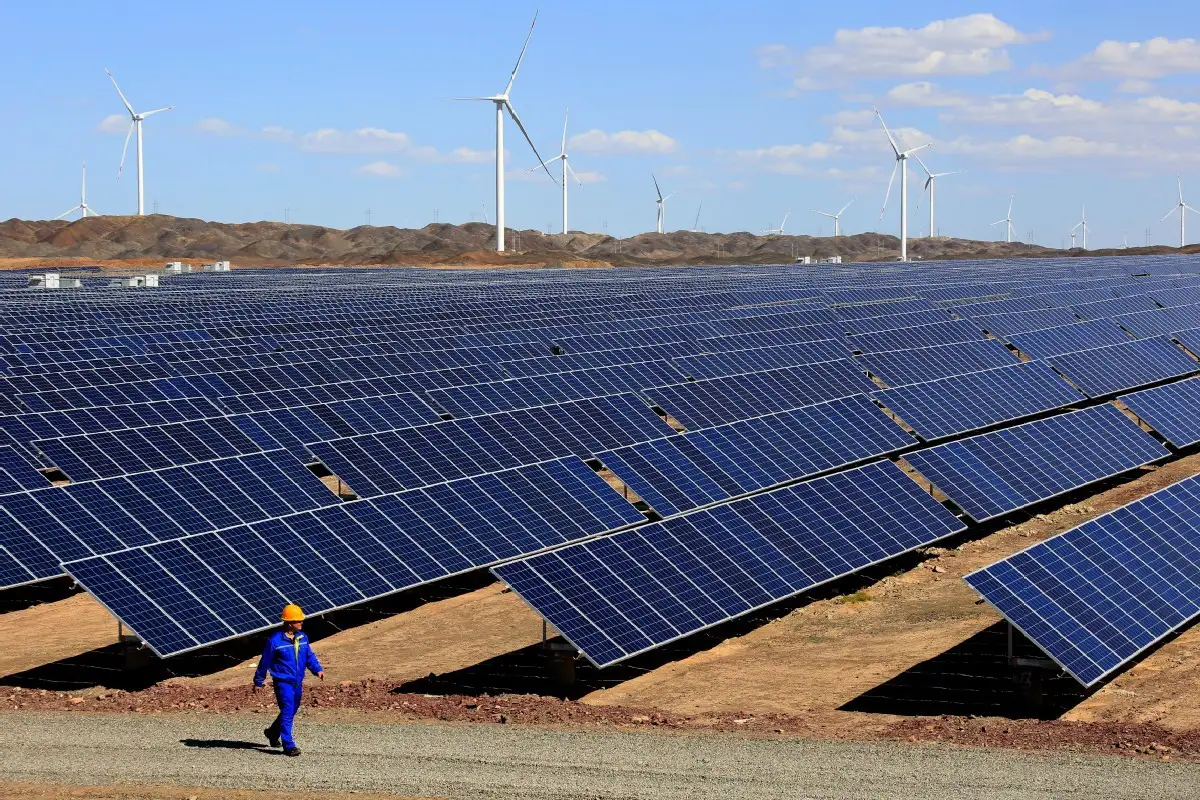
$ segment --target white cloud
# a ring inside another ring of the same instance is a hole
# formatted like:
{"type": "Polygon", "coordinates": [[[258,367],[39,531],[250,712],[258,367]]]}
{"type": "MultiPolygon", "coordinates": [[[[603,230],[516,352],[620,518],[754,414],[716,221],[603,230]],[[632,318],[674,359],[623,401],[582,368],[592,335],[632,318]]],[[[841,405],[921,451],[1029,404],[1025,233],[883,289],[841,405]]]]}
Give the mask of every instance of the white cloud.
{"type": "Polygon", "coordinates": [[[281,171],[280,165],[273,163],[260,163],[255,166],[256,171],[267,173],[277,173],[281,171]]]}
{"type": "Polygon", "coordinates": [[[607,177],[603,174],[594,170],[583,170],[583,171],[574,172],[580,183],[587,184],[593,184],[607,181],[607,177]]]}
{"type": "Polygon", "coordinates": [[[98,126],[96,130],[101,133],[110,134],[126,134],[130,126],[130,119],[128,116],[119,114],[111,114],[104,118],[98,126]]]}
{"type": "Polygon", "coordinates": [[[969,96],[964,93],[945,90],[933,83],[926,81],[921,81],[897,85],[888,91],[885,96],[885,100],[892,105],[916,107],[948,107],[962,105],[969,101],[969,96]]]}
{"type": "Polygon", "coordinates": [[[1119,83],[1115,88],[1116,92],[1131,94],[1145,94],[1154,90],[1154,84],[1149,81],[1137,79],[1128,79],[1119,83]]]}
{"type": "MultiPolygon", "coordinates": [[[[459,147],[451,151],[443,160],[453,163],[464,164],[478,164],[489,163],[493,161],[495,157],[495,150],[476,150],[465,147],[459,147]]],[[[505,151],[507,156],[508,152],[506,147],[505,151]]]]}
{"type": "Polygon", "coordinates": [[[1066,77],[1083,80],[1102,78],[1117,78],[1145,80],[1159,78],[1173,74],[1200,72],[1200,42],[1192,38],[1173,40],[1163,37],[1158,37],[1142,42],[1104,41],[1093,51],[1059,71],[1066,77]]]}
{"type": "Polygon", "coordinates": [[[985,141],[964,137],[940,145],[940,151],[974,156],[984,159],[1018,166],[1024,161],[1077,160],[1095,159],[1131,161],[1139,168],[1152,161],[1162,163],[1183,160],[1200,161],[1200,155],[1189,151],[1172,151],[1147,143],[1091,139],[1075,135],[1065,135],[1040,138],[1025,133],[1006,140],[985,141]]]}
{"type": "Polygon", "coordinates": [[[197,122],[195,127],[196,131],[205,134],[217,136],[234,136],[240,133],[231,122],[215,117],[206,117],[197,122]]]}
{"type": "Polygon", "coordinates": [[[301,135],[294,141],[301,151],[321,153],[350,154],[399,153],[413,149],[414,143],[407,133],[389,131],[382,128],[368,127],[352,131],[342,131],[331,128],[325,128],[301,135]]]}
{"type": "Polygon", "coordinates": [[[1046,38],[1045,34],[1025,34],[991,14],[982,13],[935,21],[921,28],[877,27],[837,30],[832,44],[820,45],[795,54],[782,45],[770,45],[759,50],[759,63],[766,67],[793,66],[797,71],[796,88],[802,90],[820,87],[823,82],[844,82],[847,78],[891,76],[982,75],[1009,70],[1013,67],[1007,47],[1046,38]]]}
{"type": "Polygon", "coordinates": [[[675,152],[678,145],[674,139],[656,130],[637,131],[629,130],[610,133],[597,129],[593,129],[571,137],[568,143],[569,149],[600,155],[663,154],[675,152]]]}
{"type": "Polygon", "coordinates": [[[1110,109],[1102,102],[1071,94],[1056,94],[1038,89],[1029,89],[1019,95],[998,95],[980,98],[965,98],[953,109],[942,114],[942,120],[965,122],[973,124],[1018,125],[1036,124],[1041,125],[1077,125],[1099,122],[1110,116],[1110,109]]]}
{"type": "Polygon", "coordinates": [[[407,170],[402,167],[383,160],[379,160],[360,166],[355,170],[355,174],[366,177],[383,178],[393,179],[403,177],[407,174],[407,170]]]}
{"type": "Polygon", "coordinates": [[[839,146],[821,142],[809,144],[776,145],[762,148],[738,150],[731,154],[736,163],[744,167],[758,171],[779,174],[805,174],[810,171],[812,162],[825,160],[840,150],[839,146]]]}

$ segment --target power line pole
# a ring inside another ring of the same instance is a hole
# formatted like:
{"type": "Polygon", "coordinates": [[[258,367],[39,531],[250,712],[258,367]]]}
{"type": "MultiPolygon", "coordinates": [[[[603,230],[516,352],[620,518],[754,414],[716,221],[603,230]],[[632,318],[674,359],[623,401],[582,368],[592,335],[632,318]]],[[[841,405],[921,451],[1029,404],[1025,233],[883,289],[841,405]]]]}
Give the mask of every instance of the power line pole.
{"type": "Polygon", "coordinates": [[[434,214],[434,221],[436,225],[439,221],[439,209],[435,207],[434,214]]]}
{"type": "Polygon", "coordinates": [[[372,212],[370,208],[368,208],[365,213],[366,217],[366,225],[369,226],[371,225],[371,218],[372,212]]]}
{"type": "Polygon", "coordinates": [[[285,207],[284,212],[284,220],[285,224],[290,224],[290,207],[285,207]]]}

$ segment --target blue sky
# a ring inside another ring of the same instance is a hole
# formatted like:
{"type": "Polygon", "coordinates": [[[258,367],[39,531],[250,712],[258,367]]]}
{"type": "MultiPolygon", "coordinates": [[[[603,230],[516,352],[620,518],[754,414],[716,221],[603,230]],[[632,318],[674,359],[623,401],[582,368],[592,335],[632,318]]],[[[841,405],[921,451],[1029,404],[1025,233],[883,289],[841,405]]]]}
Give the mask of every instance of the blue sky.
{"type": "MultiPolygon", "coordinates": [[[[898,230],[898,193],[879,217],[892,163],[886,141],[869,114],[874,101],[901,140],[911,146],[931,140],[927,161],[933,171],[968,170],[939,184],[937,226],[942,234],[995,239],[1011,193],[1018,238],[1059,246],[1086,202],[1094,247],[1145,241],[1178,244],[1178,224],[1158,222],[1175,202],[1175,175],[1200,205],[1200,42],[1175,36],[1200,29],[1195,5],[1064,2],[971,8],[959,4],[616,2],[545,2],[511,99],[545,158],[557,153],[565,106],[570,106],[571,163],[587,183],[583,192],[573,185],[571,228],[630,235],[654,227],[653,170],[668,193],[667,228],[690,227],[702,201],[701,227],[712,232],[774,228],[789,208],[788,232],[830,234],[830,224],[807,209],[835,209],[857,196],[843,220],[844,231],[898,230]]],[[[502,91],[535,4],[453,3],[88,3],[63,4],[7,4],[0,95],[8,122],[0,130],[0,217],[51,218],[78,202],[79,163],[89,163],[89,204],[103,213],[132,213],[137,205],[132,162],[116,181],[127,118],[102,69],[111,68],[135,108],[177,107],[146,122],[146,202],[165,213],[225,221],[282,220],[348,227],[366,222],[412,227],[432,222],[494,218],[492,106],[449,99],[502,91]]],[[[507,129],[509,226],[559,229],[559,191],[544,175],[522,175],[536,160],[511,122],[507,129]]],[[[918,166],[913,162],[910,235],[928,228],[918,166]]]]}

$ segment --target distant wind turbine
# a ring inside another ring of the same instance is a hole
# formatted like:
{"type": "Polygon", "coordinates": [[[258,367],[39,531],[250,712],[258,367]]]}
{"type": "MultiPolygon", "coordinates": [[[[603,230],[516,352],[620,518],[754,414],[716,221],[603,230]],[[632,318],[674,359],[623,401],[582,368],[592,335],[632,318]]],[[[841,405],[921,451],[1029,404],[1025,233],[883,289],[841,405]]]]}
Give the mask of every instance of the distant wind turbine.
{"type": "Polygon", "coordinates": [[[991,224],[991,225],[1006,224],[1006,242],[1011,243],[1013,240],[1014,229],[1011,216],[1012,212],[1014,196],[1010,196],[1010,202],[1006,217],[991,224]]]}
{"type": "Polygon", "coordinates": [[[1086,206],[1083,206],[1081,221],[1072,228],[1072,241],[1074,246],[1074,233],[1077,229],[1081,231],[1083,249],[1087,250],[1088,233],[1090,229],[1086,220],[1086,206]]]}
{"type": "Polygon", "coordinates": [[[81,199],[80,204],[74,207],[55,218],[57,220],[67,216],[77,211],[81,211],[81,218],[87,218],[90,211],[93,216],[99,216],[100,214],[89,207],[86,200],[86,161],[82,166],[82,178],[81,199]]]}
{"type": "Polygon", "coordinates": [[[936,235],[935,218],[934,214],[935,210],[935,191],[936,179],[947,176],[966,172],[962,170],[938,173],[931,173],[919,156],[916,156],[918,162],[927,176],[924,188],[929,193],[929,237],[932,238],[936,235]]]}
{"type": "Polygon", "coordinates": [[[783,235],[787,220],[790,215],[790,208],[785,214],[780,226],[776,229],[768,229],[763,231],[764,234],[769,235],[783,235]]]}
{"type": "Polygon", "coordinates": [[[880,122],[894,153],[895,161],[880,217],[884,216],[897,169],[901,171],[901,244],[900,261],[907,261],[907,159],[920,150],[930,147],[931,142],[902,152],[884,122],[878,109],[873,107],[874,112],[880,122]]]}
{"type": "Polygon", "coordinates": [[[657,233],[661,234],[664,233],[665,219],[665,202],[675,195],[673,193],[664,197],[655,177],[652,173],[652,177],[656,189],[657,197],[657,233]]]}
{"type": "Polygon", "coordinates": [[[144,215],[143,142],[142,122],[150,116],[165,111],[173,109],[174,105],[140,113],[135,111],[120,89],[112,73],[105,69],[123,103],[131,117],[131,124],[125,141],[118,173],[118,181],[121,176],[130,138],[136,129],[137,136],[136,149],[137,171],[137,212],[139,216],[144,215]]]}
{"type": "Polygon", "coordinates": [[[853,198],[836,213],[825,212],[814,209],[810,209],[813,213],[834,219],[834,238],[840,237],[840,218],[849,207],[855,202],[856,198],[853,198]]]}
{"type": "Polygon", "coordinates": [[[568,175],[574,178],[582,189],[582,182],[568,163],[568,155],[566,150],[568,109],[564,116],[564,126],[559,155],[552,157],[536,167],[529,170],[527,174],[548,166],[555,161],[560,161],[562,169],[561,183],[562,197],[562,225],[564,234],[569,233],[568,218],[568,175]]]}
{"type": "Polygon", "coordinates": [[[699,224],[700,216],[703,206],[703,202],[701,201],[700,205],[699,205],[693,227],[692,232],[699,232],[699,224]]]}
{"type": "Polygon", "coordinates": [[[1194,213],[1199,213],[1184,201],[1182,190],[1182,182],[1181,177],[1177,177],[1178,193],[1178,204],[1165,215],[1160,222],[1163,222],[1178,210],[1180,217],[1180,248],[1186,247],[1186,214],[1188,210],[1194,213]]]}
{"type": "Polygon", "coordinates": [[[516,77],[536,24],[537,13],[534,18],[505,90],[500,94],[487,97],[456,98],[460,100],[483,101],[492,101],[496,106],[496,152],[495,156],[496,172],[496,252],[505,252],[505,203],[504,196],[505,184],[504,161],[504,116],[505,110],[517,125],[540,163],[552,180],[555,180],[536,148],[514,109],[510,101],[510,94],[516,77]]]}

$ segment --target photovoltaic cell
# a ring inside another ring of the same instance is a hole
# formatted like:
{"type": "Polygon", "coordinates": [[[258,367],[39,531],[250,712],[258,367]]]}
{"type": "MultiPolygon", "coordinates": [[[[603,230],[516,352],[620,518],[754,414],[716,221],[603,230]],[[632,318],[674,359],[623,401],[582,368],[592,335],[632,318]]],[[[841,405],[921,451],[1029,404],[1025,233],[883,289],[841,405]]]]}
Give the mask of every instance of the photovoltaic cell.
{"type": "Polygon", "coordinates": [[[1045,360],[1090,397],[1098,397],[1199,371],[1200,366],[1166,339],[1155,338],[1053,356],[1045,360]]]}
{"type": "Polygon", "coordinates": [[[1041,359],[1066,353],[1130,342],[1130,336],[1116,324],[1108,320],[1094,320],[1017,334],[1009,337],[1009,342],[1021,352],[1033,359],[1041,359]]]}
{"type": "Polygon", "coordinates": [[[860,366],[892,387],[1011,365],[1017,363],[1016,357],[998,341],[993,339],[980,340],[912,349],[871,353],[853,357],[860,366]]]}
{"type": "Polygon", "coordinates": [[[1172,444],[1181,448],[1200,442],[1200,380],[1194,378],[1121,396],[1119,400],[1172,444]]]}

